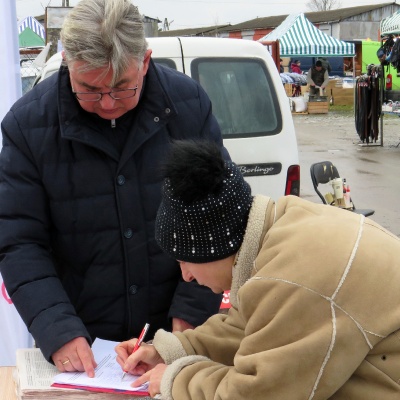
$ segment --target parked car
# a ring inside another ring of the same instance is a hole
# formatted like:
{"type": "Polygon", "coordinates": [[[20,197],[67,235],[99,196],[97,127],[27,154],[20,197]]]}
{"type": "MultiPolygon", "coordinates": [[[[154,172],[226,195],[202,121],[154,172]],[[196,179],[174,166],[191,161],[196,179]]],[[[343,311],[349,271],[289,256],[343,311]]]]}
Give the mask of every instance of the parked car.
{"type": "MultiPolygon", "coordinates": [[[[300,195],[300,172],[297,143],[289,102],[276,67],[268,50],[260,43],[238,39],[187,37],[148,38],[149,48],[153,49],[153,60],[187,74],[199,82],[207,92],[213,104],[213,112],[220,125],[225,145],[234,161],[239,165],[244,176],[251,186],[254,193],[262,193],[276,199],[285,194],[300,195]]],[[[41,81],[58,70],[61,60],[61,54],[56,54],[48,60],[35,84],[41,81]]]]}

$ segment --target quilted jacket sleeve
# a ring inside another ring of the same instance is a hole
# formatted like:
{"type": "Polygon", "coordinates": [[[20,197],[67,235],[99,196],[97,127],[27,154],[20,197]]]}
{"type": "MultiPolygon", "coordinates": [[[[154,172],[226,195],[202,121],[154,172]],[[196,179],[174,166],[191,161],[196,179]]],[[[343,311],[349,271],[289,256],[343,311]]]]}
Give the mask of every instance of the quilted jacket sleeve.
{"type": "Polygon", "coordinates": [[[24,322],[47,360],[51,361],[51,354],[73,338],[83,336],[91,343],[89,334],[71,304],[56,273],[50,250],[49,239],[50,220],[46,194],[40,180],[40,175],[33,161],[31,152],[19,129],[18,124],[11,110],[2,122],[3,146],[0,158],[0,263],[1,273],[9,294],[24,322]],[[8,134],[12,132],[13,140],[8,134]]]}

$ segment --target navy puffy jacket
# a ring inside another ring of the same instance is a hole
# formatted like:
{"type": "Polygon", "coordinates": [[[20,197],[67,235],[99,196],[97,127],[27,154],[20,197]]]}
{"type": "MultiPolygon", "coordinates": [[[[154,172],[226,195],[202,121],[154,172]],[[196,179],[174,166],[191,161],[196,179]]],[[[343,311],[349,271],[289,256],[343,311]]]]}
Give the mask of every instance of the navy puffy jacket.
{"type": "Polygon", "coordinates": [[[0,157],[0,268],[8,293],[44,355],[49,360],[54,352],[73,338],[83,336],[90,341],[95,337],[119,341],[137,337],[147,321],[151,327],[147,340],[160,328],[171,329],[171,317],[181,318],[196,326],[218,310],[222,297],[195,283],[183,283],[178,263],[162,253],[154,239],[154,223],[161,196],[161,179],[160,168],[172,139],[207,138],[222,144],[219,128],[212,114],[210,99],[194,80],[171,69],[151,63],[139,104],[133,111],[135,118],[124,116],[116,121],[116,127],[81,108],[71,92],[67,67],[61,67],[60,72],[47,79],[14,104],[2,122],[3,148],[0,157]],[[118,129],[129,129],[122,155],[106,135],[118,134],[118,129]]]}

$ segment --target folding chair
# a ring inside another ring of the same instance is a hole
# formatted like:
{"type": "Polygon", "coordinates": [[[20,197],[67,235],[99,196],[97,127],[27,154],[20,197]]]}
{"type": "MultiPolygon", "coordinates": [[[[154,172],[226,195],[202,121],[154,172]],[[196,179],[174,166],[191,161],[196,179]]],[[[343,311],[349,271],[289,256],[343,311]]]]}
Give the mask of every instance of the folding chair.
{"type": "MultiPolygon", "coordinates": [[[[325,161],[312,164],[310,168],[310,172],[313,185],[316,192],[324,204],[328,204],[323,194],[318,189],[318,184],[328,184],[332,180],[336,178],[340,178],[337,168],[329,161],[325,161]]],[[[353,207],[352,211],[358,214],[361,214],[365,216],[370,216],[374,214],[375,210],[369,209],[357,209],[354,204],[354,201],[351,199],[353,207]]]]}

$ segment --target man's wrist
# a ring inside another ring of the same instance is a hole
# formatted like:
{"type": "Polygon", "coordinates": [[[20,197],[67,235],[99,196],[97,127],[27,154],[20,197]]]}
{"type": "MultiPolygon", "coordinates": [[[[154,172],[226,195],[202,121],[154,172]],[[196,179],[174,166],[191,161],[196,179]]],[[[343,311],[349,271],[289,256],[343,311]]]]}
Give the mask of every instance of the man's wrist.
{"type": "Polygon", "coordinates": [[[187,329],[192,329],[195,327],[183,319],[177,318],[173,318],[172,321],[172,331],[179,331],[181,332],[187,329]]]}

